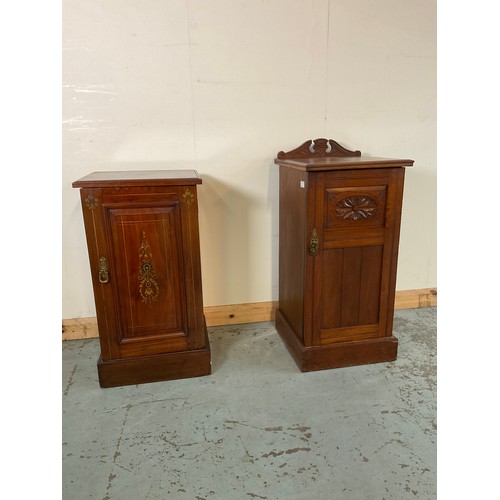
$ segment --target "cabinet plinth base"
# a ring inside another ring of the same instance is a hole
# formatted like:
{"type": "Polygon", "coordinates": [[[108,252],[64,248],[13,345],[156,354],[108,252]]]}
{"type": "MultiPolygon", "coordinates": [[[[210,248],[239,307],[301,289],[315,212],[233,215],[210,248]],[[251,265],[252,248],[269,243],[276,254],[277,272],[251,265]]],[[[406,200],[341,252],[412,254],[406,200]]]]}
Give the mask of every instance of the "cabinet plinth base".
{"type": "Polygon", "coordinates": [[[211,374],[211,352],[207,334],[205,332],[206,348],[197,350],[176,352],[147,356],[142,356],[138,358],[127,358],[105,361],[100,356],[97,365],[100,387],[105,388],[155,382],[202,376],[211,374]]]}
{"type": "Polygon", "coordinates": [[[394,361],[397,357],[398,339],[394,336],[365,340],[335,343],[326,345],[306,347],[302,343],[279,309],[276,313],[276,328],[291,355],[302,372],[314,371],[382,362],[394,361]]]}

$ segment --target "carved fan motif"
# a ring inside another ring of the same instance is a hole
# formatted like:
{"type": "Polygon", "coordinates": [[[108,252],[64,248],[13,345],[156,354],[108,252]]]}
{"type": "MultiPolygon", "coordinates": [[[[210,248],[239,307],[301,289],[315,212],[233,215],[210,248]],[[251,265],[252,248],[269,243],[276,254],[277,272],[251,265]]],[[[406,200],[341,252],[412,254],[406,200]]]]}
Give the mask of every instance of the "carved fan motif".
{"type": "Polygon", "coordinates": [[[350,195],[352,196],[347,196],[339,200],[336,205],[335,214],[339,219],[357,221],[355,220],[367,219],[376,213],[377,205],[376,201],[372,198],[366,195],[350,195]]]}

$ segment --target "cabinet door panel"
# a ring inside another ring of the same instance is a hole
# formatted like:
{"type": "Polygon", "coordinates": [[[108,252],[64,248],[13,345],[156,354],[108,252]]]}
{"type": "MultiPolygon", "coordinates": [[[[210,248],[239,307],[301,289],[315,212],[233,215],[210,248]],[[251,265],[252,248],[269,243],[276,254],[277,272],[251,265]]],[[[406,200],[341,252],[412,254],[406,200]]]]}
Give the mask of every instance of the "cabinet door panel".
{"type": "Polygon", "coordinates": [[[110,285],[113,291],[116,326],[112,340],[118,348],[120,357],[125,358],[194,349],[204,342],[203,330],[198,327],[202,317],[202,306],[193,307],[193,273],[200,268],[192,264],[198,260],[191,245],[186,243],[192,241],[190,231],[197,231],[196,219],[197,207],[194,203],[187,204],[182,202],[182,193],[170,188],[168,192],[155,190],[136,192],[131,189],[103,190],[103,217],[106,227],[108,255],[110,270],[110,285]]]}
{"type": "Polygon", "coordinates": [[[312,225],[319,229],[320,250],[314,258],[314,314],[312,320],[312,335],[314,344],[326,344],[334,342],[374,338],[386,335],[387,319],[387,294],[382,292],[388,289],[391,274],[392,246],[394,233],[395,171],[388,169],[381,172],[351,172],[352,177],[347,178],[343,172],[332,172],[319,175],[316,187],[316,209],[312,225]]]}

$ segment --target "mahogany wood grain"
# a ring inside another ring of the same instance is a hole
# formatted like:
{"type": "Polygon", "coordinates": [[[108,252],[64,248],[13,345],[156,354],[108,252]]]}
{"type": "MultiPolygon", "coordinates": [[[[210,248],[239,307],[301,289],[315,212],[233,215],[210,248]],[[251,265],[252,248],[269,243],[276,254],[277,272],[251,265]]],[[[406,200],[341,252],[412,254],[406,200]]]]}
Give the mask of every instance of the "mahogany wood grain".
{"type": "MultiPolygon", "coordinates": [[[[341,327],[342,307],[342,289],[343,283],[342,279],[326,279],[321,281],[321,296],[329,298],[329,306],[321,308],[321,329],[332,329],[341,327]]],[[[344,249],[341,248],[323,252],[323,266],[330,271],[333,276],[342,276],[344,264],[344,249]]]]}
{"type": "Polygon", "coordinates": [[[379,308],[381,289],[381,275],[383,248],[381,245],[376,245],[372,246],[362,246],[362,263],[359,301],[360,305],[358,320],[359,324],[370,324],[379,322],[379,308]]]}
{"type": "Polygon", "coordinates": [[[332,140],[318,139],[307,141],[289,153],[280,152],[275,160],[280,169],[280,286],[279,308],[276,314],[278,330],[301,368],[319,369],[395,359],[397,352],[397,340],[392,334],[392,324],[402,199],[404,167],[413,165],[413,160],[364,157],[359,151],[348,150],[332,140]],[[300,181],[307,187],[307,196],[298,196],[300,181]],[[315,237],[317,241],[313,252],[310,247],[315,237]]]}
{"type": "MultiPolygon", "coordinates": [[[[344,254],[342,272],[339,276],[332,275],[330,279],[340,279],[342,283],[342,302],[340,314],[340,326],[343,327],[357,325],[359,316],[359,303],[361,288],[362,247],[344,248],[344,254]]],[[[329,300],[325,296],[321,307],[329,307],[325,302],[329,300]]]]}

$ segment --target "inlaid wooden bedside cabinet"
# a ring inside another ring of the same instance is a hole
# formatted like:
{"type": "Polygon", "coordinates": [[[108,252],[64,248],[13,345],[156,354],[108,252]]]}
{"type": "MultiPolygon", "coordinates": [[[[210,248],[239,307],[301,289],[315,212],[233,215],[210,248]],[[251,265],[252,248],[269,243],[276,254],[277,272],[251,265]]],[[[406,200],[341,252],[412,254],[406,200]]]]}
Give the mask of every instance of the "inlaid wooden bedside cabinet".
{"type": "Polygon", "coordinates": [[[198,219],[197,187],[202,181],[194,170],[156,171],[95,172],[73,183],[73,187],[80,189],[98,324],[101,352],[97,365],[100,387],[108,387],[206,375],[211,373],[211,356],[203,312],[198,219]]]}
{"type": "Polygon", "coordinates": [[[392,333],[398,249],[405,167],[413,165],[413,160],[366,157],[358,151],[347,150],[333,140],[318,139],[308,141],[292,151],[279,152],[275,161],[280,170],[279,237],[279,306],[276,316],[276,327],[291,354],[302,371],[310,371],[395,360],[397,356],[398,340],[392,333]]]}

